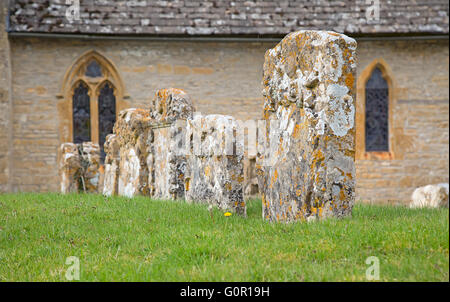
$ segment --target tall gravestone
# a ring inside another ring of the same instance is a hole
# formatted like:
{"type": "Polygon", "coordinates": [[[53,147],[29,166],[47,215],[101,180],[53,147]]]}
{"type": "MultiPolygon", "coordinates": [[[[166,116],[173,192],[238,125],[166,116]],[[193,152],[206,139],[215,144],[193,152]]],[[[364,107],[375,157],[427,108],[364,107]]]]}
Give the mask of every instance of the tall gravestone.
{"type": "Polygon", "coordinates": [[[344,35],[333,32],[319,31],[298,31],[288,35],[274,48],[266,52],[264,65],[263,90],[265,101],[263,118],[266,122],[266,128],[263,134],[263,147],[258,160],[258,170],[259,186],[262,194],[263,218],[272,221],[307,221],[329,217],[343,217],[351,215],[355,197],[355,100],[356,44],[355,40],[344,35]]]}
{"type": "Polygon", "coordinates": [[[120,159],[120,151],[118,142],[116,134],[109,134],[106,138],[104,148],[106,154],[105,161],[105,173],[103,191],[103,195],[108,196],[117,195],[118,193],[119,169],[120,159]]]}
{"type": "Polygon", "coordinates": [[[191,202],[206,203],[217,207],[223,210],[229,210],[244,216],[246,215],[246,206],[243,195],[244,174],[243,165],[243,143],[237,139],[238,124],[234,118],[230,116],[218,115],[196,115],[193,119],[188,120],[187,131],[187,143],[190,149],[187,159],[187,166],[185,179],[186,201],[191,202]]]}
{"type": "Polygon", "coordinates": [[[157,92],[151,107],[151,115],[154,121],[153,127],[152,148],[152,155],[148,162],[152,178],[153,191],[152,196],[156,198],[165,199],[184,199],[185,195],[184,184],[184,179],[186,171],[186,156],[183,143],[183,135],[186,128],[186,121],[192,118],[195,110],[189,95],[184,90],[173,88],[162,89],[157,92]]]}
{"type": "MultiPolygon", "coordinates": [[[[118,195],[129,197],[138,195],[150,196],[149,173],[147,162],[151,152],[150,147],[152,119],[148,110],[143,109],[129,108],[121,111],[114,127],[114,133],[116,137],[119,150],[119,166],[118,195]]],[[[110,177],[108,174],[105,178],[110,177]]],[[[109,152],[106,156],[110,156],[109,152]]]]}

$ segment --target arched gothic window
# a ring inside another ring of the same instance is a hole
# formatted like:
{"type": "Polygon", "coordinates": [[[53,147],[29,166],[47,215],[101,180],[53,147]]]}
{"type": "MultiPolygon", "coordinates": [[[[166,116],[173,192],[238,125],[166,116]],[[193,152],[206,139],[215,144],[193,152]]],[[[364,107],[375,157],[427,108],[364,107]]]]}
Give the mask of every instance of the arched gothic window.
{"type": "MultiPolygon", "coordinates": [[[[106,82],[100,90],[100,93],[98,99],[99,125],[99,142],[100,146],[103,146],[107,135],[112,133],[113,131],[114,124],[116,120],[116,98],[114,93],[114,89],[111,83],[106,82]]],[[[101,148],[101,158],[104,159],[105,155],[103,148],[101,148]]]]}
{"type": "Polygon", "coordinates": [[[91,140],[91,132],[90,109],[90,103],[89,88],[84,82],[80,81],[77,85],[75,85],[72,102],[73,110],[73,143],[80,143],[91,140]]]}
{"type": "Polygon", "coordinates": [[[389,151],[389,87],[387,82],[384,78],[382,72],[379,67],[375,67],[370,77],[366,83],[365,90],[365,142],[366,152],[377,151],[389,151]]]}
{"type": "Polygon", "coordinates": [[[60,97],[65,99],[59,106],[61,143],[66,142],[80,143],[86,141],[91,141],[100,145],[102,162],[105,156],[103,144],[107,135],[112,133],[117,114],[123,109],[128,108],[128,103],[123,101],[124,95],[122,82],[115,66],[103,56],[94,51],[90,51],[79,58],[66,73],[63,83],[63,91],[60,97]]]}

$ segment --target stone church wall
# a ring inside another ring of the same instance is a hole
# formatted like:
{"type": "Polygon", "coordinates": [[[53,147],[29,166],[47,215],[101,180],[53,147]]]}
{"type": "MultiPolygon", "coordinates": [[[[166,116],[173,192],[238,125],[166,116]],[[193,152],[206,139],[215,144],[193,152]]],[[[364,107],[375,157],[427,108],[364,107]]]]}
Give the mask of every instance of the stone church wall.
{"type": "MultiPolygon", "coordinates": [[[[230,115],[238,119],[259,119],[262,111],[261,81],[265,50],[275,47],[275,43],[242,43],[127,41],[85,40],[29,38],[10,38],[12,68],[13,116],[4,112],[9,91],[5,72],[0,72],[0,135],[3,142],[0,146],[0,191],[5,191],[8,178],[11,185],[11,191],[59,191],[59,182],[57,154],[61,143],[59,129],[61,122],[58,113],[63,76],[73,62],[85,52],[94,49],[101,53],[115,64],[122,78],[130,107],[147,108],[153,97],[153,92],[163,87],[178,87],[187,91],[195,102],[196,110],[204,114],[217,114],[230,115]],[[12,155],[9,165],[14,168],[7,177],[7,146],[11,147],[12,155]],[[13,135],[9,138],[6,126],[8,118],[12,125],[13,135]]],[[[397,155],[390,159],[357,159],[356,164],[356,200],[386,202],[407,201],[415,188],[431,183],[449,182],[448,113],[449,101],[449,54],[448,41],[428,41],[358,41],[358,77],[373,60],[383,58],[389,66],[397,84],[393,112],[393,135],[398,137],[397,155]]],[[[2,30],[0,41],[0,56],[4,56],[6,34],[2,30]]],[[[5,70],[5,61],[0,60],[0,71],[5,70]]]]}
{"type": "Polygon", "coordinates": [[[9,49],[9,45],[5,28],[4,16],[6,15],[6,6],[5,8],[6,1],[0,1],[0,193],[8,190],[9,177],[10,173],[9,168],[10,168],[8,156],[8,152],[10,147],[9,139],[10,107],[9,99],[10,93],[10,68],[9,49]]]}
{"type": "MultiPolygon", "coordinates": [[[[372,202],[394,204],[408,201],[415,188],[429,184],[449,182],[449,50],[448,41],[416,41],[358,42],[358,81],[363,72],[374,59],[381,58],[388,64],[392,72],[396,86],[392,92],[394,96],[391,125],[391,135],[394,140],[394,153],[391,158],[376,158],[366,159],[357,157],[356,164],[356,186],[357,200],[372,202]]],[[[357,110],[357,116],[363,113],[357,110]]]]}

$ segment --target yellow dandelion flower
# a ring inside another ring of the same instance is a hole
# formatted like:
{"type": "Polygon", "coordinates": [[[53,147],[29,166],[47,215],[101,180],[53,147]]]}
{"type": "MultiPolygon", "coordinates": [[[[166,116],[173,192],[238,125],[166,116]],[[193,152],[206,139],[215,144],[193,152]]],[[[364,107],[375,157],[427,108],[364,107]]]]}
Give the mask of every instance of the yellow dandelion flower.
{"type": "Polygon", "coordinates": [[[228,217],[232,215],[233,214],[229,212],[225,212],[227,213],[224,213],[224,216],[228,217]]]}

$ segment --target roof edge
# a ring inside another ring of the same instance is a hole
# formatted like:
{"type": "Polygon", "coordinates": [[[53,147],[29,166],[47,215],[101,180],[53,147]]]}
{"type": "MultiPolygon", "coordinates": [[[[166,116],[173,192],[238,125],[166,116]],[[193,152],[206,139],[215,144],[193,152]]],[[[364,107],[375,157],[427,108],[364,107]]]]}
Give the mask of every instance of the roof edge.
{"type": "MultiPolygon", "coordinates": [[[[284,38],[287,35],[150,35],[102,34],[89,34],[67,33],[30,32],[20,32],[8,31],[8,37],[30,37],[45,38],[78,39],[92,40],[96,39],[101,40],[138,40],[151,41],[174,41],[209,42],[213,41],[222,42],[277,42],[284,38]]],[[[417,34],[393,34],[353,35],[345,34],[348,36],[360,41],[393,40],[449,40],[449,34],[421,33],[417,34]]]]}

